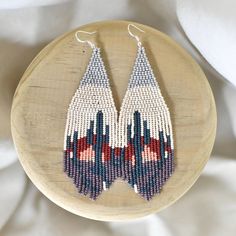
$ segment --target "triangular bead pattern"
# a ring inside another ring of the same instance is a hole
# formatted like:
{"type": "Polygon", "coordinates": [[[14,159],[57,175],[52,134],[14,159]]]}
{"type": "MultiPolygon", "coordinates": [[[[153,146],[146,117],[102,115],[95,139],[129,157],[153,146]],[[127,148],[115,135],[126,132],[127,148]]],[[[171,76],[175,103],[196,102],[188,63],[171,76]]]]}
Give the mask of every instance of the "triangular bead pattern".
{"type": "Polygon", "coordinates": [[[169,110],[165,102],[147,57],[143,46],[139,46],[133,69],[125,96],[123,100],[119,117],[115,105],[104,64],[102,60],[99,48],[94,48],[92,54],[89,64],[78,88],[75,93],[69,106],[65,133],[64,156],[64,170],[73,180],[80,193],[89,197],[94,200],[100,195],[103,190],[108,190],[116,178],[122,178],[129,183],[136,193],[138,193],[149,201],[155,194],[159,194],[165,182],[172,174],[174,170],[174,148],[172,127],[169,110]]]}

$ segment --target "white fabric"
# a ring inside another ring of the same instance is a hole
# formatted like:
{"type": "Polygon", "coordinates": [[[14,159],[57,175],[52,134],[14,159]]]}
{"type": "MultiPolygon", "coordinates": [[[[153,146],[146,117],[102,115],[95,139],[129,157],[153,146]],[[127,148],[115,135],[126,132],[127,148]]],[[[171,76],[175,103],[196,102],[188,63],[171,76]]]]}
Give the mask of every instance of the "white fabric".
{"type": "Polygon", "coordinates": [[[180,22],[186,34],[187,34],[191,41],[214,68],[219,72],[227,79],[235,85],[236,85],[236,70],[233,69],[236,65],[236,16],[235,12],[236,8],[236,0],[230,0],[218,1],[212,0],[177,0],[177,11],[180,22]]]}
{"type": "Polygon", "coordinates": [[[225,0],[214,1],[206,0],[191,0],[178,2],[178,14],[184,30],[192,42],[188,40],[177,20],[175,0],[122,0],[118,1],[100,0],[98,5],[96,1],[88,0],[72,1],[27,1],[19,0],[17,1],[0,1],[0,8],[0,158],[0,181],[1,185],[0,204],[0,236],[28,236],[37,235],[48,236],[75,235],[86,236],[93,235],[114,236],[118,235],[137,236],[141,235],[182,236],[197,236],[201,235],[214,236],[223,235],[234,236],[236,231],[235,221],[236,217],[236,163],[235,159],[236,147],[235,143],[236,127],[236,108],[235,104],[236,96],[236,89],[231,84],[227,83],[225,79],[232,81],[235,77],[235,67],[232,63],[236,53],[230,50],[236,46],[228,43],[224,44],[224,50],[221,49],[223,41],[230,42],[236,31],[236,27],[231,27],[228,23],[233,18],[232,11],[233,7],[228,4],[222,7],[225,0]],[[212,157],[195,185],[178,201],[173,205],[159,213],[141,219],[128,222],[111,223],[92,221],[69,213],[52,203],[37,190],[28,179],[22,177],[23,170],[18,163],[12,164],[16,155],[10,140],[10,108],[13,94],[19,79],[29,63],[42,47],[55,37],[77,26],[91,22],[106,19],[127,19],[150,25],[170,35],[191,53],[194,58],[200,63],[206,74],[212,87],[215,96],[218,113],[218,126],[217,137],[212,157]],[[205,34],[205,29],[208,33],[207,35],[217,34],[218,39],[202,40],[201,34],[205,34]],[[216,71],[203,59],[198,50],[215,67],[216,71]],[[220,23],[224,31],[221,35],[217,27],[220,23]],[[226,63],[218,63],[223,58],[226,63]],[[225,78],[219,76],[224,74],[225,78]]]}
{"type": "Polygon", "coordinates": [[[0,157],[0,171],[3,168],[5,168],[13,163],[17,160],[17,155],[16,153],[11,139],[4,139],[0,140],[0,154],[2,157],[1,159],[0,157]],[[4,156],[3,157],[2,155],[4,154],[4,156]]]}
{"type": "Polygon", "coordinates": [[[0,213],[1,215],[0,220],[0,228],[2,228],[15,210],[19,203],[24,192],[25,188],[25,179],[26,181],[25,175],[23,171],[18,162],[17,162],[9,167],[4,169],[1,169],[0,174],[1,191],[0,198],[0,213]]]}
{"type": "Polygon", "coordinates": [[[0,9],[15,9],[25,7],[33,7],[37,6],[50,5],[57,4],[61,2],[69,1],[71,0],[39,0],[35,1],[29,0],[1,0],[0,3],[0,9]]]}

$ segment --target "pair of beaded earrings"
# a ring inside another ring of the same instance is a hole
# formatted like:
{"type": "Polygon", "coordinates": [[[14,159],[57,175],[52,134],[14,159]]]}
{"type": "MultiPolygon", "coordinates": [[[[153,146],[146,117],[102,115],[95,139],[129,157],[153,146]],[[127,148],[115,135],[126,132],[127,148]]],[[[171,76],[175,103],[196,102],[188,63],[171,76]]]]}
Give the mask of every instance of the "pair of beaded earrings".
{"type": "Polygon", "coordinates": [[[100,52],[100,48],[96,47],[91,41],[83,41],[78,37],[78,33],[85,33],[92,34],[96,32],[77,31],[75,35],[79,42],[85,42],[89,44],[93,50],[90,61],[77,89],[72,99],[68,109],[65,133],[64,154],[64,170],[68,176],[72,178],[80,194],[87,195],[94,200],[101,194],[103,190],[108,190],[116,178],[121,178],[129,183],[135,192],[139,194],[147,200],[150,200],[155,194],[159,194],[164,184],[174,171],[174,150],[172,128],[169,110],[165,102],[149,62],[143,46],[139,38],[130,31],[130,27],[134,27],[138,30],[143,31],[133,24],[128,24],[128,33],[137,40],[137,53],[136,58],[125,95],[123,101],[119,116],[116,109],[109,81],[100,52]]]}

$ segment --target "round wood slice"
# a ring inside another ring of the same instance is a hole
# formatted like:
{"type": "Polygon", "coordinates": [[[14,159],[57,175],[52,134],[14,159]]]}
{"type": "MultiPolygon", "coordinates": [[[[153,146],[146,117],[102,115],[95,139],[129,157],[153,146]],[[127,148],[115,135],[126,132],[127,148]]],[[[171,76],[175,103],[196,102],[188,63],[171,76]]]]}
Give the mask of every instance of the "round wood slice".
{"type": "MultiPolygon", "coordinates": [[[[92,52],[88,44],[79,43],[75,38],[75,31],[70,32],[55,40],[42,50],[29,66],[22,78],[15,93],[12,109],[12,117],[11,121],[13,138],[22,164],[26,172],[34,184],[51,200],[65,209],[78,215],[94,219],[107,221],[116,220],[125,220],[144,216],[159,211],[175,202],[190,188],[197,179],[208,160],[213,146],[216,130],[216,109],[211,89],[204,74],[196,62],[191,58],[187,52],[166,35],[154,29],[144,25],[133,23],[145,31],[144,33],[133,30],[140,36],[165,99],[170,111],[173,125],[175,148],[175,172],[165,184],[161,193],[148,202],[137,194],[133,190],[127,183],[118,178],[108,191],[104,191],[95,202],[79,194],[75,186],[63,171],[63,143],[67,111],[68,106],[75,92],[84,73],[92,52]]],[[[137,45],[135,40],[128,35],[127,27],[130,22],[122,21],[107,21],[86,25],[78,29],[88,31],[98,31],[93,35],[80,34],[82,38],[91,40],[102,49],[102,54],[110,81],[117,109],[119,110],[123,96],[126,90],[136,55],[137,45]]]]}

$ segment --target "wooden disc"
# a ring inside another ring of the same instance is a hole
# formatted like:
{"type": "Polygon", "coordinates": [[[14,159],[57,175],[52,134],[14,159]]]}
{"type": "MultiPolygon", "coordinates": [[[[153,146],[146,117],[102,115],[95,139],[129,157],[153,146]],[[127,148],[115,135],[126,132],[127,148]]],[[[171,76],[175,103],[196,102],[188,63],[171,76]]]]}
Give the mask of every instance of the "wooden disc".
{"type": "MultiPolygon", "coordinates": [[[[204,74],[196,62],[178,45],[166,35],[150,27],[135,23],[139,27],[146,33],[136,32],[141,38],[167,104],[169,106],[173,125],[175,144],[175,172],[165,185],[160,195],[155,196],[153,200],[148,202],[135,193],[127,183],[118,179],[108,191],[103,192],[97,200],[93,201],[88,198],[78,194],[76,187],[63,171],[63,143],[67,109],[73,95],[79,84],[90,58],[92,51],[88,44],[79,43],[75,38],[75,31],[70,32],[54,41],[41,51],[28,68],[20,82],[15,94],[12,109],[12,133],[20,160],[26,172],[34,184],[51,200],[65,209],[78,215],[94,219],[107,221],[116,220],[124,220],[144,216],[159,211],[173,203],[183,195],[193,184],[199,176],[209,157],[214,143],[216,128],[216,108],[210,87],[204,74]]],[[[128,21],[107,21],[86,25],[78,29],[88,31],[97,31],[95,35],[83,35],[84,39],[90,39],[102,49],[102,54],[108,74],[117,108],[119,110],[129,79],[136,55],[137,45],[135,39],[129,36],[127,29],[128,21]]]]}

